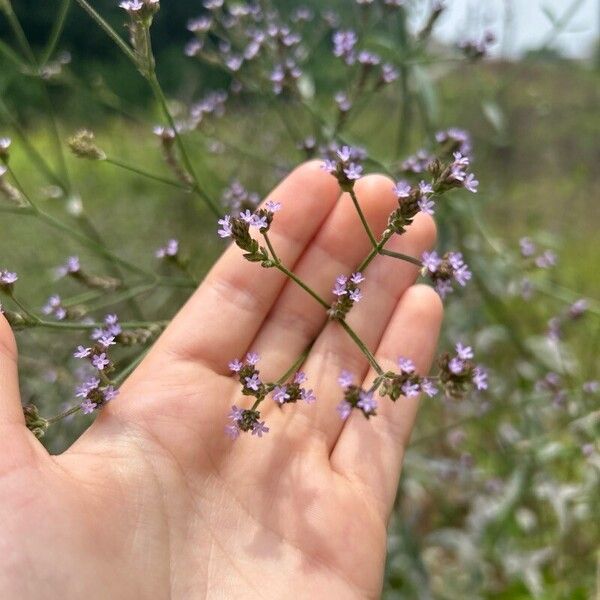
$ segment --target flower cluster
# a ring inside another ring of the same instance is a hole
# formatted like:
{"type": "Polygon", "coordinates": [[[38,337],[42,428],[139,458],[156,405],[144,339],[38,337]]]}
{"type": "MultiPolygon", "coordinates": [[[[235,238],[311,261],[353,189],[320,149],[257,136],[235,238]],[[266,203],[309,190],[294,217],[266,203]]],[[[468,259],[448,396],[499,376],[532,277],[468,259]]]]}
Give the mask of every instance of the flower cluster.
{"type": "Polygon", "coordinates": [[[529,260],[531,265],[541,269],[547,269],[556,265],[557,257],[553,250],[547,249],[538,254],[537,247],[534,241],[530,237],[525,237],[520,239],[519,243],[521,255],[525,259],[529,260]]]}
{"type": "Polygon", "coordinates": [[[232,238],[238,247],[245,251],[244,257],[251,262],[260,262],[265,266],[271,266],[268,250],[260,245],[250,234],[250,228],[257,229],[260,233],[265,234],[269,231],[275,213],[281,209],[281,204],[275,201],[270,200],[265,203],[264,207],[253,212],[247,209],[238,216],[227,215],[217,221],[220,226],[217,232],[221,238],[232,238]]]}
{"type": "Polygon", "coordinates": [[[257,193],[248,191],[238,180],[233,180],[228,187],[226,187],[222,195],[222,203],[228,208],[231,215],[238,216],[243,212],[247,210],[255,211],[258,206],[260,201],[260,197],[257,193]]]}
{"type": "Polygon", "coordinates": [[[233,406],[230,415],[231,424],[226,427],[226,433],[233,439],[237,438],[241,431],[251,431],[253,435],[260,437],[269,430],[264,421],[260,422],[260,411],[256,410],[257,405],[269,394],[271,386],[265,384],[261,381],[259,371],[256,366],[260,358],[258,354],[252,352],[247,354],[244,360],[234,359],[229,364],[229,368],[238,378],[242,386],[242,394],[256,398],[253,409],[243,409],[233,406]]]}
{"type": "Polygon", "coordinates": [[[82,268],[81,263],[78,256],[70,256],[64,263],[55,269],[55,273],[58,278],[69,277],[90,288],[95,289],[113,290],[119,287],[122,282],[118,279],[111,277],[94,275],[87,272],[82,268]]]}
{"type": "Polygon", "coordinates": [[[478,390],[486,390],[488,386],[487,377],[487,372],[480,366],[473,362],[474,355],[471,347],[457,343],[455,350],[455,354],[445,353],[439,358],[438,365],[440,370],[439,379],[447,396],[452,397],[462,397],[467,391],[473,387],[478,390]]]}
{"type": "Polygon", "coordinates": [[[174,259],[178,256],[179,250],[179,244],[178,240],[174,239],[170,239],[164,246],[158,248],[155,252],[156,258],[163,259],[174,259]]]}
{"type": "Polygon", "coordinates": [[[435,203],[433,199],[434,191],[432,184],[421,180],[418,185],[412,186],[405,180],[400,180],[395,185],[393,189],[395,194],[398,199],[398,208],[391,213],[388,220],[388,228],[395,233],[401,234],[405,232],[407,227],[412,224],[415,216],[420,211],[430,215],[434,214],[435,210],[435,203]]]}
{"type": "Polygon", "coordinates": [[[387,373],[382,381],[380,389],[380,395],[389,397],[393,402],[402,396],[408,398],[418,396],[420,392],[424,392],[427,396],[431,397],[435,396],[439,391],[431,379],[419,375],[416,370],[416,367],[411,359],[403,357],[399,357],[397,363],[399,369],[398,373],[387,373]]]}
{"type": "Polygon", "coordinates": [[[4,270],[0,269],[0,291],[10,294],[14,286],[18,279],[17,273],[8,270],[4,270]]]}
{"type": "Polygon", "coordinates": [[[362,293],[359,286],[365,279],[362,273],[356,272],[349,277],[344,275],[339,275],[336,279],[334,287],[332,291],[336,298],[335,302],[331,306],[329,310],[329,314],[332,319],[339,320],[343,320],[355,303],[360,301],[362,297],[362,293]]]}
{"type": "Polygon", "coordinates": [[[353,409],[360,410],[366,419],[376,415],[377,406],[377,402],[374,398],[374,390],[365,390],[354,384],[354,376],[349,371],[343,371],[338,378],[338,382],[342,388],[344,394],[343,399],[338,405],[336,409],[341,419],[346,420],[350,415],[353,409]]]}
{"type": "Polygon", "coordinates": [[[313,403],[317,399],[312,389],[308,389],[300,386],[307,381],[306,373],[300,371],[295,374],[292,383],[275,385],[272,392],[273,400],[280,406],[291,403],[295,403],[299,400],[302,400],[309,404],[313,403]]]}
{"type": "Polygon", "coordinates": [[[41,310],[43,314],[48,316],[52,315],[59,321],[65,320],[69,316],[69,312],[67,308],[63,306],[61,297],[57,294],[54,294],[50,296],[41,310]]]}
{"type": "Polygon", "coordinates": [[[435,138],[440,147],[440,154],[451,156],[454,152],[458,152],[464,156],[470,156],[472,152],[472,143],[470,134],[465,130],[454,127],[446,130],[441,130],[435,133],[435,138]]]}
{"type": "Polygon", "coordinates": [[[589,303],[587,299],[582,298],[572,303],[563,311],[559,314],[551,318],[548,322],[548,329],[547,334],[549,339],[556,341],[560,340],[562,336],[562,332],[563,328],[566,323],[578,320],[588,311],[589,303]]]}
{"type": "Polygon", "coordinates": [[[457,252],[447,252],[441,258],[436,251],[422,253],[422,260],[423,266],[422,271],[422,275],[429,278],[433,283],[437,292],[443,298],[453,291],[453,283],[456,282],[459,286],[464,287],[473,275],[464,261],[461,253],[457,252]]]}
{"type": "Polygon", "coordinates": [[[91,414],[95,410],[103,406],[117,396],[119,392],[113,385],[101,385],[101,379],[96,377],[91,377],[77,387],[75,393],[76,397],[81,399],[80,407],[83,414],[91,414]]]}
{"type": "Polygon", "coordinates": [[[353,189],[356,180],[360,178],[363,172],[363,168],[360,162],[364,157],[364,153],[359,149],[354,148],[347,146],[343,146],[335,150],[335,155],[325,158],[322,167],[326,171],[336,177],[342,190],[349,191],[353,189]]]}

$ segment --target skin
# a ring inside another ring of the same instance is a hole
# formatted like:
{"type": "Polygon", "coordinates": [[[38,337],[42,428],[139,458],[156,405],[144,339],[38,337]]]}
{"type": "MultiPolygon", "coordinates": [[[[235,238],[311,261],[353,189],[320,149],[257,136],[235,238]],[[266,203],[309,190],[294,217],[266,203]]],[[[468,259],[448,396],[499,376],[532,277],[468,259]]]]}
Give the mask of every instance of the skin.
{"type": "MultiPolygon", "coordinates": [[[[236,246],[228,249],[120,391],[121,395],[102,410],[91,427],[63,455],[50,456],[24,425],[19,395],[16,342],[6,321],[0,316],[0,597],[9,599],[256,598],[378,598],[381,591],[386,545],[386,527],[396,493],[402,460],[417,411],[418,399],[379,399],[378,416],[368,420],[356,412],[344,424],[334,410],[342,396],[336,378],[343,367],[368,385],[375,374],[340,325],[327,321],[322,306],[278,272],[245,262],[236,246]],[[259,352],[262,380],[274,380],[283,374],[313,338],[317,338],[303,366],[318,402],[279,408],[268,398],[262,415],[271,431],[262,439],[246,434],[232,442],[223,433],[231,405],[250,406],[226,368],[229,361],[251,350],[259,352]]],[[[297,168],[269,196],[283,204],[269,235],[282,261],[325,298],[331,298],[332,283],[339,273],[350,273],[369,251],[369,241],[348,196],[339,196],[337,182],[313,161],[297,168]]],[[[422,374],[428,372],[443,315],[440,299],[428,286],[414,285],[418,268],[389,257],[378,256],[366,270],[362,301],[353,308],[347,320],[372,350],[384,369],[394,369],[398,355],[411,357],[422,374]]],[[[389,178],[371,174],[355,184],[359,201],[375,233],[381,233],[396,202],[389,178]]],[[[406,234],[393,238],[388,248],[416,256],[435,244],[435,227],[431,218],[420,213],[406,234]]]]}

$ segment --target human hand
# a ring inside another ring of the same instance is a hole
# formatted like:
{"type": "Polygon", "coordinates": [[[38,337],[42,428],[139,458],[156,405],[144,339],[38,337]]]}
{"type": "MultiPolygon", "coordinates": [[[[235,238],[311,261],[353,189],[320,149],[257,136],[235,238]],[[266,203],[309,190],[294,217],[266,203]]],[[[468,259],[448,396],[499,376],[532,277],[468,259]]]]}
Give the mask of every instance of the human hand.
{"type": "MultiPolygon", "coordinates": [[[[376,376],[362,354],[336,322],[328,321],[323,307],[280,273],[243,260],[239,248],[230,247],[124,385],[118,398],[107,405],[87,432],[65,453],[51,457],[25,427],[19,396],[14,338],[6,321],[0,316],[0,595],[1,599],[84,598],[376,598],[380,595],[385,557],[387,521],[394,501],[403,454],[417,412],[417,399],[382,400],[376,417],[368,420],[356,411],[344,423],[334,409],[343,395],[335,379],[346,368],[367,384],[376,376]],[[243,405],[238,382],[229,375],[228,362],[252,349],[261,355],[261,374],[276,380],[315,337],[316,341],[303,367],[318,401],[281,409],[271,401],[260,407],[271,431],[261,439],[247,434],[230,441],[223,432],[231,404],[243,405]]],[[[339,198],[338,183],[314,162],[298,167],[270,195],[283,205],[269,232],[281,260],[326,298],[338,273],[353,271],[371,247],[349,197],[339,198]]],[[[392,369],[398,355],[411,357],[422,374],[429,369],[442,317],[441,301],[430,287],[413,285],[419,269],[405,262],[379,255],[367,269],[363,300],[349,313],[348,322],[370,347],[383,367],[392,369]]],[[[397,201],[388,178],[371,174],[355,184],[358,199],[375,233],[381,233],[397,201]]],[[[418,257],[435,243],[435,227],[431,218],[421,212],[405,234],[391,239],[389,249],[418,257]]]]}

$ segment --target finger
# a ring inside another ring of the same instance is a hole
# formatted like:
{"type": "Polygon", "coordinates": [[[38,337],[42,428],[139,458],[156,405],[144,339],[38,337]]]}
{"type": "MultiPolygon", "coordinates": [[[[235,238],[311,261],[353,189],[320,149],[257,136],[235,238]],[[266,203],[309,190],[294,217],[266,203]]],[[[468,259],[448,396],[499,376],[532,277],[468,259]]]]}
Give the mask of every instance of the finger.
{"type": "MultiPolygon", "coordinates": [[[[17,346],[10,326],[4,317],[0,313],[0,427],[2,430],[6,426],[21,426],[25,424],[20,398],[17,365],[17,346]]],[[[4,438],[0,435],[0,441],[4,438]]]]}
{"type": "MultiPolygon", "coordinates": [[[[334,469],[370,492],[380,507],[384,516],[388,517],[396,495],[402,460],[414,423],[420,399],[400,397],[395,403],[388,398],[378,398],[377,415],[369,420],[355,410],[347,420],[331,456],[331,464],[334,469]]],[[[411,358],[420,374],[426,374],[430,368],[436,346],[443,315],[443,306],[437,293],[429,286],[417,285],[408,289],[399,302],[376,353],[377,360],[384,370],[397,371],[397,358],[401,356],[411,358]]],[[[371,369],[365,380],[363,387],[370,387],[376,375],[371,369]]]]}
{"type": "MultiPolygon", "coordinates": [[[[157,343],[154,353],[165,352],[204,362],[216,370],[226,372],[227,361],[243,353],[253,339],[286,281],[286,277],[274,269],[264,269],[259,265],[245,260],[240,249],[232,244],[213,268],[199,288],[178,314],[157,343]]],[[[292,268],[339,199],[339,189],[336,180],[321,169],[321,161],[312,161],[298,167],[267,197],[283,204],[272,224],[270,236],[284,262],[292,268]]]]}
{"type": "MultiPolygon", "coordinates": [[[[350,273],[367,254],[372,246],[349,195],[344,194],[294,269],[295,274],[328,302],[333,298],[331,291],[337,275],[350,273]]],[[[262,373],[264,377],[277,378],[286,372],[306,347],[317,335],[327,320],[327,310],[293,281],[288,281],[251,347],[261,355],[262,373]]],[[[357,181],[355,188],[357,197],[367,219],[377,236],[385,229],[389,214],[397,204],[393,191],[393,181],[381,175],[369,175],[357,181]]]]}
{"type": "MultiPolygon", "coordinates": [[[[339,323],[331,322],[319,336],[304,367],[317,396],[317,402],[312,406],[299,406],[293,415],[289,417],[290,426],[297,425],[299,421],[306,421],[310,430],[319,432],[325,441],[327,454],[331,451],[343,426],[335,408],[342,398],[337,378],[343,369],[353,373],[359,382],[366,375],[369,365],[363,353],[339,323]]],[[[418,267],[408,262],[387,256],[378,256],[364,272],[365,280],[361,286],[363,293],[363,299],[351,309],[346,321],[371,351],[376,349],[401,296],[414,282],[418,274],[418,267]]],[[[397,252],[417,257],[435,244],[436,230],[434,220],[421,212],[403,235],[392,238],[389,248],[397,252]]]]}

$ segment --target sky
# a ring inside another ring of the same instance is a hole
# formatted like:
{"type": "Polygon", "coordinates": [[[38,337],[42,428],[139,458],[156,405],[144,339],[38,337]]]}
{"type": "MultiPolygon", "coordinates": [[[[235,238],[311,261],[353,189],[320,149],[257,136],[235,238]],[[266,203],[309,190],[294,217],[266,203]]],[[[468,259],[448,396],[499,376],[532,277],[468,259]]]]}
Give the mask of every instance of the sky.
{"type": "Polygon", "coordinates": [[[470,37],[476,37],[488,28],[495,33],[499,41],[492,49],[492,54],[513,57],[519,56],[526,50],[536,48],[543,44],[553,29],[552,22],[544,12],[544,8],[559,19],[574,6],[578,7],[573,17],[551,45],[560,49],[566,56],[579,58],[590,56],[598,39],[600,18],[600,0],[445,0],[446,10],[436,29],[438,39],[445,42],[451,42],[470,37]],[[507,34],[503,34],[503,24],[508,8],[512,23],[507,34]]]}

